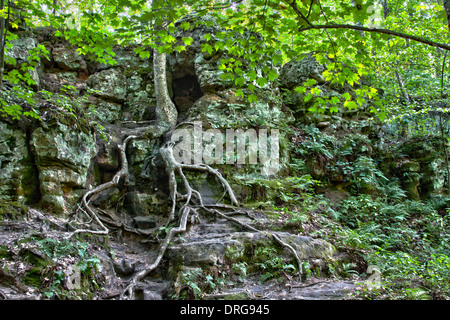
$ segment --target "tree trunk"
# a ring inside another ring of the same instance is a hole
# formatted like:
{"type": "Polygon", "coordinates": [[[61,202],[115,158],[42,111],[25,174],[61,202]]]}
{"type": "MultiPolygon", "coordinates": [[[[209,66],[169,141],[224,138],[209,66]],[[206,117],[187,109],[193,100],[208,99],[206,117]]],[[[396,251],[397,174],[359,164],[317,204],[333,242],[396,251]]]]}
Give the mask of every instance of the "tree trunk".
{"type": "MultiPolygon", "coordinates": [[[[3,87],[2,85],[4,72],[4,68],[5,42],[6,33],[5,28],[5,19],[3,15],[0,19],[0,96],[3,87]]],[[[4,11],[4,0],[0,0],[0,10],[4,11]]]]}
{"type": "Polygon", "coordinates": [[[156,107],[156,114],[158,122],[162,125],[167,127],[168,130],[173,129],[177,122],[178,117],[178,113],[176,108],[169,95],[167,86],[166,65],[166,53],[159,53],[158,49],[154,49],[153,53],[154,55],[153,59],[154,75],[155,92],[157,104],[156,107]]]}
{"type": "MultiPolygon", "coordinates": [[[[450,196],[450,167],[449,163],[448,150],[447,139],[444,134],[443,121],[442,116],[443,118],[442,113],[440,113],[439,118],[440,122],[440,126],[441,136],[444,153],[447,172],[447,184],[448,182],[447,192],[450,196]]],[[[443,2],[443,6],[446,14],[448,31],[450,31],[450,0],[444,0],[443,2]]],[[[444,73],[446,60],[447,56],[447,52],[445,52],[443,59],[441,74],[441,94],[443,94],[444,88],[444,73]]]]}
{"type": "Polygon", "coordinates": [[[447,20],[447,24],[449,31],[450,29],[450,0],[444,0],[443,3],[443,7],[445,11],[447,20]]]}

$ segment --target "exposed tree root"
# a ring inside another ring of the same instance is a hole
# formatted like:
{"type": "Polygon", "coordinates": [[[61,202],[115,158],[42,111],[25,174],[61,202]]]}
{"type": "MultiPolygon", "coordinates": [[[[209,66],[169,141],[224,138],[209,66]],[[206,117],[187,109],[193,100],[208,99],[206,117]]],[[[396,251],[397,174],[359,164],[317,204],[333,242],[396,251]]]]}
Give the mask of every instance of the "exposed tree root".
{"type": "MultiPolygon", "coordinates": [[[[299,272],[298,274],[300,282],[301,280],[301,276],[303,272],[302,269],[302,264],[300,259],[295,249],[290,245],[282,240],[281,239],[277,234],[273,232],[263,231],[253,227],[243,222],[238,219],[232,217],[228,214],[224,214],[224,213],[216,209],[213,209],[204,207],[202,208],[209,212],[214,213],[228,220],[238,224],[245,228],[258,233],[263,233],[263,232],[271,235],[278,243],[284,247],[288,248],[291,251],[295,258],[297,262],[299,268],[299,272]]],[[[239,211],[234,211],[233,214],[239,213],[243,213],[245,212],[239,211]]]]}
{"type": "MultiPolygon", "coordinates": [[[[120,297],[122,299],[134,299],[134,289],[137,283],[158,267],[167,249],[169,244],[173,239],[175,235],[182,233],[186,231],[189,214],[194,213],[193,218],[198,215],[198,210],[201,209],[212,214],[216,214],[228,220],[238,224],[254,232],[260,233],[265,232],[257,229],[217,209],[232,209],[234,214],[245,212],[234,207],[220,204],[216,205],[204,205],[201,193],[191,187],[188,180],[184,174],[183,170],[205,171],[216,176],[228,194],[230,198],[232,205],[239,205],[232,189],[229,184],[218,171],[206,165],[194,165],[182,164],[176,161],[173,155],[174,142],[168,142],[159,150],[166,167],[166,172],[169,177],[169,183],[172,206],[169,215],[168,223],[174,220],[178,200],[185,200],[179,210],[180,218],[179,226],[171,229],[168,233],[159,250],[158,256],[152,264],[145,267],[134,275],[120,297]],[[179,194],[176,179],[176,174],[179,175],[183,183],[186,194],[179,194]],[[191,202],[195,199],[197,200],[197,204],[191,202]]],[[[299,267],[299,278],[303,272],[301,270],[302,266],[301,261],[294,248],[285,242],[275,233],[269,233],[277,242],[291,251],[295,257],[299,267]]]]}
{"type": "MultiPolygon", "coordinates": [[[[260,230],[243,222],[231,216],[234,214],[246,214],[243,210],[236,207],[239,204],[233,191],[226,179],[216,170],[205,164],[196,165],[182,164],[176,161],[173,155],[174,142],[168,142],[159,150],[163,160],[169,180],[169,187],[172,204],[169,214],[167,225],[175,220],[177,215],[176,212],[178,201],[184,201],[178,210],[179,222],[178,227],[171,228],[160,246],[157,257],[153,263],[144,267],[134,275],[120,296],[121,299],[135,299],[134,293],[136,285],[150,273],[158,267],[170,243],[176,235],[186,231],[189,215],[193,222],[194,218],[198,216],[198,210],[203,210],[209,213],[218,215],[228,220],[238,224],[247,229],[258,233],[262,232],[270,234],[279,244],[289,249],[295,257],[299,267],[299,278],[303,272],[301,270],[302,266],[301,261],[294,248],[282,240],[277,234],[260,230]],[[184,170],[202,171],[207,172],[215,176],[222,185],[230,199],[232,205],[218,204],[204,204],[200,192],[192,188],[184,173],[184,170]],[[180,177],[186,194],[179,194],[176,175],[180,177]],[[225,212],[228,210],[233,210],[230,212],[225,212]]],[[[104,235],[108,234],[109,230],[103,223],[104,219],[100,218],[96,211],[89,205],[91,198],[101,192],[118,185],[120,180],[123,179],[126,186],[129,178],[128,163],[126,156],[126,150],[127,144],[136,136],[128,136],[118,148],[120,153],[122,167],[115,175],[111,181],[100,185],[86,193],[83,197],[79,211],[87,214],[91,219],[91,221],[95,221],[101,230],[82,229],[78,229],[71,233],[69,237],[79,233],[88,233],[100,235],[104,235]]],[[[124,227],[116,223],[115,227],[124,227]]]]}
{"type": "Polygon", "coordinates": [[[206,209],[203,203],[201,194],[190,186],[189,182],[182,169],[201,171],[205,171],[214,175],[219,180],[230,197],[232,204],[239,205],[234,193],[228,182],[222,176],[218,171],[207,165],[192,165],[182,164],[176,161],[173,155],[173,147],[175,143],[171,142],[167,142],[159,151],[164,162],[169,179],[170,194],[172,201],[172,206],[169,215],[168,224],[175,219],[175,213],[178,200],[186,200],[179,210],[181,216],[179,226],[175,228],[170,229],[165,239],[161,245],[156,260],[150,265],[145,267],[134,276],[122,294],[120,299],[124,299],[127,293],[130,299],[134,299],[134,289],[138,281],[142,280],[146,276],[155,269],[157,268],[163,257],[169,244],[175,235],[186,231],[188,216],[192,213],[194,218],[198,215],[197,211],[199,207],[196,207],[191,201],[196,198],[201,208],[206,209]],[[179,194],[176,179],[176,174],[178,174],[183,182],[184,188],[187,194],[179,194]]]}
{"type": "MultiPolygon", "coordinates": [[[[186,231],[189,215],[192,222],[198,217],[198,211],[203,210],[212,214],[216,214],[242,226],[254,232],[263,232],[231,216],[232,214],[245,213],[237,208],[239,204],[229,183],[222,176],[219,171],[205,164],[182,164],[176,161],[173,154],[174,142],[167,142],[159,151],[164,163],[166,172],[169,178],[169,187],[172,203],[168,218],[167,226],[179,219],[178,227],[171,228],[168,232],[166,237],[161,243],[157,257],[152,264],[146,265],[133,276],[120,296],[121,299],[134,299],[135,288],[139,281],[143,280],[146,276],[158,267],[170,243],[176,235],[186,231]],[[192,188],[183,170],[189,170],[206,172],[214,176],[223,187],[230,200],[231,206],[218,204],[214,205],[204,204],[200,192],[192,188]],[[177,174],[181,180],[186,194],[180,194],[177,183],[177,174]],[[233,210],[227,214],[227,210],[233,210]]],[[[158,139],[165,135],[170,135],[171,131],[175,128],[178,116],[177,110],[168,94],[166,78],[166,56],[154,49],[153,56],[155,78],[156,110],[156,121],[144,127],[136,128],[123,132],[129,136],[125,138],[122,144],[118,146],[121,163],[121,168],[115,175],[111,181],[104,183],[85,193],[79,206],[75,220],[78,220],[78,214],[83,213],[91,219],[84,224],[95,222],[98,226],[97,230],[80,228],[71,233],[69,237],[81,233],[88,233],[100,235],[106,235],[110,232],[103,222],[114,227],[128,229],[124,224],[99,216],[96,211],[106,214],[100,210],[93,209],[90,205],[90,201],[98,194],[110,188],[118,186],[120,181],[124,181],[125,187],[129,182],[128,162],[126,155],[127,144],[134,139],[158,139]]],[[[291,250],[295,257],[301,271],[301,262],[294,248],[285,242],[275,233],[271,233],[272,237],[283,246],[291,250]]]]}
{"type": "Polygon", "coordinates": [[[88,215],[91,219],[91,221],[95,221],[100,228],[100,230],[82,229],[77,229],[69,235],[69,238],[79,233],[88,233],[100,235],[104,235],[108,234],[109,230],[103,223],[93,208],[89,204],[92,197],[110,188],[115,187],[118,185],[121,179],[124,179],[124,184],[127,185],[129,184],[129,176],[128,163],[126,155],[126,151],[127,145],[131,140],[136,138],[136,136],[129,136],[125,138],[122,144],[118,146],[119,154],[120,154],[121,168],[114,176],[111,181],[104,183],[85,193],[82,199],[81,204],[77,210],[76,220],[79,213],[84,213],[88,215]]]}

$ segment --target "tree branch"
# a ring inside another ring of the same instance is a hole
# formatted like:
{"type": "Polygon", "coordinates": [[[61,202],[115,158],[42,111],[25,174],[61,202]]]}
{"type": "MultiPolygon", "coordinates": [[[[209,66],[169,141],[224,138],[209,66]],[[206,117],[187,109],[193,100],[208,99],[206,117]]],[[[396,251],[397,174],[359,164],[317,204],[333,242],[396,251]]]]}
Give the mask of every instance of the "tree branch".
{"type": "MultiPolygon", "coordinates": [[[[384,34],[391,35],[405,39],[407,39],[422,43],[431,46],[440,48],[445,50],[450,51],[450,45],[440,43],[426,39],[416,36],[388,29],[378,28],[371,28],[362,26],[343,24],[335,24],[317,25],[313,25],[306,20],[310,25],[309,27],[303,27],[298,30],[300,32],[313,29],[349,29],[362,31],[369,32],[380,33],[384,34]]],[[[303,14],[301,16],[303,19],[303,14]]]]}
{"type": "Polygon", "coordinates": [[[309,25],[311,26],[306,29],[316,28],[315,27],[307,18],[300,10],[297,6],[296,1],[297,0],[293,0],[291,4],[290,2],[289,4],[297,14],[299,16],[309,25]]]}

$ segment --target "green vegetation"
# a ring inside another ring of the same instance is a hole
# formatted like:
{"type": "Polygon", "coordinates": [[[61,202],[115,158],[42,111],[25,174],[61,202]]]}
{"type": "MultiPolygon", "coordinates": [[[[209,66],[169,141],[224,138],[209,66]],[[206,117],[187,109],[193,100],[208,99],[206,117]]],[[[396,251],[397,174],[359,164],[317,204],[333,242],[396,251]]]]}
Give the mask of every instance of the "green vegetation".
{"type": "Polygon", "coordinates": [[[3,220],[17,220],[22,219],[27,215],[28,209],[26,206],[18,202],[9,202],[2,200],[0,200],[0,222],[3,220]]]}
{"type": "MultiPolygon", "coordinates": [[[[102,271],[100,261],[96,256],[91,254],[89,250],[89,244],[82,240],[74,240],[46,238],[41,238],[32,234],[31,236],[24,236],[17,245],[21,248],[19,252],[20,259],[24,264],[26,271],[21,280],[27,285],[34,287],[41,291],[46,298],[51,299],[91,299],[96,291],[100,289],[101,279],[99,282],[98,273],[102,271]]],[[[9,259],[13,258],[13,253],[5,247],[5,254],[0,255],[9,259]]]]}
{"type": "MultiPolygon", "coordinates": [[[[0,170],[13,161],[42,170],[32,158],[31,133],[35,127],[58,122],[77,132],[95,133],[107,141],[98,90],[66,84],[64,77],[85,81],[99,70],[109,70],[121,62],[114,49],[128,47],[146,63],[154,52],[182,56],[195,44],[201,51],[187,69],[199,69],[199,61],[210,61],[221,83],[209,91],[205,104],[196,106],[211,128],[278,128],[282,131],[283,172],[275,178],[248,176],[234,181],[241,189],[245,207],[261,209],[275,229],[324,239],[349,256],[347,260],[330,264],[326,272],[308,261],[300,266],[282,259],[281,248],[256,243],[240,248],[228,248],[226,255],[228,270],[220,275],[197,268],[182,270],[176,298],[199,298],[225,285],[225,275],[231,275],[236,282],[245,282],[246,276],[258,274],[261,282],[293,276],[300,270],[304,277],[321,276],[358,279],[364,284],[354,298],[381,299],[450,299],[450,232],[449,93],[447,89],[449,80],[450,8],[435,1],[377,1],[355,0],[308,1],[242,0],[232,1],[190,0],[143,1],[139,0],[84,1],[19,0],[5,2],[0,9],[0,116],[10,127],[24,129],[28,160],[14,159],[15,140],[1,140],[0,170]],[[50,90],[42,89],[39,77],[44,64],[52,60],[50,47],[58,41],[73,49],[89,66],[66,67],[74,74],[60,76],[50,90]],[[372,289],[367,288],[368,266],[376,266],[380,272],[380,285],[372,289]],[[292,69],[294,81],[283,73],[283,67],[300,60],[305,61],[305,70],[292,69]],[[211,119],[208,107],[219,108],[228,107],[221,118],[211,119]],[[230,89],[226,100],[216,92],[224,88],[230,89]],[[39,36],[45,39],[40,44],[34,39],[39,36]]],[[[28,266],[23,278],[24,284],[41,289],[48,298],[89,298],[100,286],[96,276],[101,264],[98,258],[91,255],[87,242],[31,237],[21,240],[20,257],[28,266]],[[68,290],[68,258],[80,275],[80,291],[68,290]]],[[[67,194],[91,184],[77,167],[72,179],[61,188],[57,169],[47,175],[47,181],[40,181],[36,170],[36,189],[43,193],[53,188],[55,201],[64,202],[67,194]]],[[[27,217],[27,208],[18,202],[0,200],[0,224],[27,217]]],[[[113,96],[105,94],[103,102],[119,113],[127,107],[125,90],[113,96]]],[[[120,164],[104,148],[103,171],[107,173],[96,180],[107,181],[120,164]]],[[[106,79],[126,82],[134,76],[147,77],[151,68],[140,65],[138,69],[106,79]]],[[[139,150],[139,159],[130,164],[149,168],[153,160],[139,150]]],[[[0,245],[0,258],[8,260],[12,257],[7,247],[0,245]]],[[[125,180],[125,186],[139,178],[135,167],[134,176],[125,180]]],[[[16,184],[3,193],[23,192],[16,184]]],[[[160,234],[168,231],[168,225],[159,227],[160,234]]],[[[129,113],[130,119],[146,120],[129,113]]],[[[118,201],[129,198],[120,193],[118,201]]],[[[39,165],[48,164],[44,156],[39,165]]],[[[72,155],[66,155],[66,166],[72,155]]],[[[116,135],[122,139],[125,131],[116,135]]]]}
{"type": "MultiPolygon", "coordinates": [[[[408,136],[407,142],[386,152],[383,148],[376,150],[367,135],[349,134],[341,140],[308,126],[300,137],[304,143],[294,140],[293,149],[300,159],[304,155],[323,161],[320,168],[330,169],[320,175],[324,183],[338,186],[337,192],[343,195],[343,199],[332,202],[316,193],[309,203],[299,202],[292,197],[284,204],[295,210],[301,208],[301,212],[314,214],[305,223],[312,222],[315,230],[310,234],[328,240],[340,249],[358,257],[353,264],[337,266],[330,273],[335,276],[342,276],[345,268],[349,269],[346,273],[353,276],[359,275],[363,279],[369,265],[376,265],[380,271],[381,286],[370,290],[360,290],[358,297],[374,299],[448,299],[448,273],[450,225],[450,198],[443,194],[430,195],[422,200],[411,196],[407,191],[408,182],[412,179],[422,182],[426,179],[420,178],[423,171],[411,162],[401,166],[383,166],[387,159],[399,159],[407,153],[423,163],[422,150],[428,161],[439,157],[429,141],[420,138],[423,132],[408,136]],[[360,259],[364,260],[366,264],[358,266],[360,259]]],[[[305,163],[301,168],[294,166],[296,172],[314,173],[315,163],[311,162],[309,166],[305,163]]],[[[439,138],[437,133],[433,136],[439,138]]]]}

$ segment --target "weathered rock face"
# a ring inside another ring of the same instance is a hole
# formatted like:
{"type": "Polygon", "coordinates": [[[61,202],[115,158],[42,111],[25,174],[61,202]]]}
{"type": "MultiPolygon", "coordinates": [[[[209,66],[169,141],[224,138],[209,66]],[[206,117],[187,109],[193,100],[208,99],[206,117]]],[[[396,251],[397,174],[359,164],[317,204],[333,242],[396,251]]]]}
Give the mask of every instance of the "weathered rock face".
{"type": "MultiPolygon", "coordinates": [[[[174,294],[179,297],[183,295],[183,291],[186,287],[186,278],[194,282],[196,275],[214,275],[212,281],[220,283],[220,279],[226,279],[225,283],[220,284],[222,294],[205,296],[206,299],[256,299],[257,291],[261,290],[259,296],[273,292],[273,298],[280,296],[274,293],[281,288],[268,290],[269,283],[263,281],[277,276],[283,267],[298,265],[292,251],[280,246],[270,233],[248,232],[235,223],[221,219],[216,219],[212,221],[207,217],[202,217],[202,223],[196,224],[169,248],[169,272],[175,280],[174,287],[174,294]],[[260,288],[253,291],[252,286],[259,284],[260,288]],[[245,289],[239,290],[241,284],[245,284],[245,289]]],[[[312,266],[317,273],[326,274],[328,265],[337,259],[335,248],[323,240],[281,232],[275,232],[278,237],[293,248],[304,266],[312,266]]],[[[234,216],[239,221],[249,223],[258,223],[258,219],[254,220],[244,216],[234,216]]],[[[290,281],[299,281],[298,274],[294,272],[290,281]]],[[[301,272],[301,278],[307,272],[311,272],[308,267],[301,272]]],[[[285,272],[289,273],[286,268],[285,272]]]]}
{"type": "MultiPolygon", "coordinates": [[[[13,42],[13,46],[8,52],[8,56],[16,60],[18,66],[26,62],[30,55],[29,51],[37,48],[38,44],[43,44],[49,52],[48,58],[42,57],[42,63],[36,67],[32,74],[40,88],[58,95],[63,86],[73,86],[80,95],[79,100],[75,92],[72,98],[74,105],[70,106],[84,122],[82,126],[75,125],[72,119],[68,121],[53,117],[55,110],[62,106],[51,106],[48,111],[45,106],[41,111],[43,123],[27,127],[22,131],[4,122],[0,122],[2,134],[0,144],[1,175],[4,179],[0,189],[0,196],[8,201],[41,202],[43,206],[55,213],[67,214],[71,212],[73,206],[89,186],[91,182],[95,184],[111,178],[111,173],[119,168],[118,155],[116,149],[119,138],[115,136],[120,130],[120,121],[125,120],[141,121],[155,119],[152,59],[142,59],[133,52],[133,48],[114,48],[117,63],[113,65],[96,63],[91,57],[80,55],[74,47],[51,35],[52,31],[40,30],[36,37],[31,33],[20,34],[18,39],[13,42]],[[89,122],[103,127],[118,123],[117,127],[103,129],[97,137],[93,130],[93,126],[89,127],[89,122]],[[108,138],[110,143],[100,143],[101,134],[108,138]],[[81,97],[89,90],[95,91],[86,99],[81,97]]],[[[140,176],[148,164],[148,157],[154,151],[152,146],[144,146],[145,152],[141,154],[134,149],[131,171],[136,173],[139,184],[142,180],[140,176]]]]}
{"type": "Polygon", "coordinates": [[[71,212],[73,206],[84,191],[87,186],[89,171],[94,157],[96,153],[96,146],[94,134],[80,131],[76,131],[66,125],[59,123],[44,128],[42,127],[36,129],[32,134],[31,139],[31,148],[35,157],[35,161],[39,173],[40,189],[43,205],[48,207],[52,212],[67,214],[71,212]]]}
{"type": "Polygon", "coordinates": [[[89,97],[89,101],[92,106],[89,113],[91,117],[100,123],[115,123],[121,119],[122,119],[122,110],[123,106],[119,102],[107,101],[92,96],[89,97]]]}
{"type": "MultiPolygon", "coordinates": [[[[168,63],[174,79],[179,79],[188,76],[195,76],[199,87],[202,93],[215,92],[233,87],[232,81],[220,79],[220,76],[223,72],[217,69],[220,59],[224,58],[224,54],[217,53],[211,54],[202,50],[202,45],[207,41],[202,37],[207,33],[214,35],[218,30],[213,27],[208,27],[200,26],[177,35],[177,40],[181,42],[181,37],[192,37],[192,45],[188,47],[186,51],[176,52],[170,55],[168,59],[168,63]]],[[[208,17],[203,18],[208,20],[208,17]]]]}
{"type": "Polygon", "coordinates": [[[52,54],[53,60],[58,68],[63,70],[72,71],[84,71],[87,69],[87,65],[83,57],[76,52],[76,48],[72,48],[65,45],[61,44],[52,48],[52,54]]]}
{"type": "Polygon", "coordinates": [[[293,120],[292,116],[281,111],[281,100],[279,95],[275,91],[262,93],[259,101],[251,103],[242,98],[236,96],[236,91],[231,89],[206,94],[198,100],[196,102],[189,111],[187,118],[189,121],[200,120],[214,128],[256,128],[264,126],[271,128],[280,128],[293,120]]]}
{"type": "Polygon", "coordinates": [[[325,70],[324,66],[320,65],[315,58],[312,53],[300,56],[296,61],[291,61],[287,63],[282,67],[279,80],[280,86],[284,88],[291,89],[309,79],[314,79],[320,84],[325,82],[322,76],[322,72],[325,70]]]}
{"type": "Polygon", "coordinates": [[[127,95],[126,86],[127,80],[124,74],[118,69],[106,69],[94,74],[95,75],[90,76],[87,82],[88,86],[93,90],[95,90],[98,96],[104,99],[111,100],[119,102],[124,102],[127,95]]]}
{"type": "Polygon", "coordinates": [[[0,199],[6,201],[17,201],[23,203],[28,203],[38,201],[39,196],[37,188],[37,172],[33,165],[32,155],[28,147],[28,138],[25,132],[12,125],[0,121],[0,185],[0,199]]]}
{"type": "Polygon", "coordinates": [[[415,138],[405,141],[399,149],[399,152],[406,154],[408,158],[400,162],[397,166],[397,174],[401,180],[405,189],[412,199],[420,199],[421,196],[426,196],[434,193],[438,193],[442,191],[444,187],[445,179],[444,175],[445,167],[444,153],[442,150],[442,141],[437,137],[430,139],[415,138]],[[417,191],[420,187],[421,192],[417,191]]]}
{"type": "MultiPolygon", "coordinates": [[[[28,62],[28,58],[31,56],[30,52],[35,49],[36,49],[38,44],[35,38],[26,34],[24,34],[17,39],[12,41],[12,48],[9,49],[5,55],[8,58],[16,60],[14,65],[8,65],[9,59],[5,60],[6,61],[5,68],[10,69],[19,67],[23,64],[28,62]]],[[[39,76],[40,63],[28,71],[38,88],[40,80],[39,76]]]]}
{"type": "MultiPolygon", "coordinates": [[[[170,249],[170,255],[175,256],[183,256],[183,266],[206,268],[227,263],[232,264],[243,260],[254,261],[263,258],[254,247],[259,247],[261,252],[268,249],[277,247],[277,244],[270,234],[265,234],[241,231],[233,226],[222,222],[211,224],[212,225],[203,224],[187,233],[183,241],[175,243],[170,249]],[[232,250],[237,256],[231,257],[232,250]],[[247,254],[253,250],[253,254],[247,254]]],[[[300,259],[304,261],[323,260],[321,263],[323,267],[334,258],[335,249],[328,243],[319,239],[314,239],[304,236],[300,236],[284,233],[276,233],[282,240],[293,247],[300,259]]],[[[277,250],[277,254],[282,255],[284,260],[292,263],[296,263],[291,251],[287,250],[277,250]]]]}

